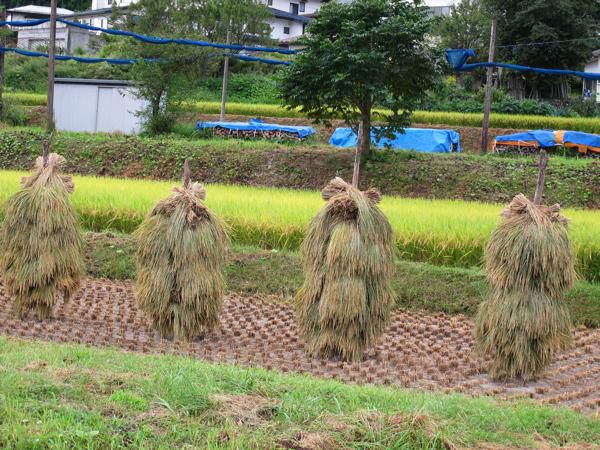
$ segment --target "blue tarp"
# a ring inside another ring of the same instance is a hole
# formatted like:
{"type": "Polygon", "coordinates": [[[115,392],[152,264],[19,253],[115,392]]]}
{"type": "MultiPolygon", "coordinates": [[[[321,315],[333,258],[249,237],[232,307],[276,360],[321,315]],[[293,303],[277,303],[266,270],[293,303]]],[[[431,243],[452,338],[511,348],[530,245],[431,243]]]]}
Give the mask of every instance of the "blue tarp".
{"type": "Polygon", "coordinates": [[[596,152],[600,152],[600,136],[588,133],[572,131],[536,130],[518,133],[501,136],[497,136],[495,141],[496,145],[532,145],[536,147],[543,148],[562,146],[577,148],[580,152],[585,153],[589,150],[596,152]]]}
{"type": "MultiPolygon", "coordinates": [[[[393,149],[412,150],[420,152],[447,153],[452,152],[453,144],[456,146],[456,151],[460,153],[460,134],[453,130],[415,128],[406,128],[404,134],[400,133],[395,133],[395,139],[381,138],[377,143],[375,139],[375,133],[371,131],[371,137],[373,144],[380,148],[384,148],[389,147],[393,149]]],[[[355,147],[357,143],[357,136],[351,128],[337,128],[331,138],[329,144],[340,147],[355,147]]]]}
{"type": "Polygon", "coordinates": [[[569,144],[584,145],[589,147],[600,148],[600,136],[598,135],[587,133],[572,131],[565,131],[563,140],[564,144],[569,144]]]}
{"type": "Polygon", "coordinates": [[[296,134],[301,140],[316,133],[313,127],[299,126],[291,126],[265,123],[258,119],[252,119],[248,122],[208,122],[198,121],[196,128],[197,130],[209,128],[216,128],[218,127],[234,131],[278,131],[296,134]]]}
{"type": "Polygon", "coordinates": [[[530,131],[517,133],[496,137],[496,144],[509,143],[533,143],[542,148],[552,147],[557,145],[555,139],[555,134],[553,130],[534,130],[530,131]]]}

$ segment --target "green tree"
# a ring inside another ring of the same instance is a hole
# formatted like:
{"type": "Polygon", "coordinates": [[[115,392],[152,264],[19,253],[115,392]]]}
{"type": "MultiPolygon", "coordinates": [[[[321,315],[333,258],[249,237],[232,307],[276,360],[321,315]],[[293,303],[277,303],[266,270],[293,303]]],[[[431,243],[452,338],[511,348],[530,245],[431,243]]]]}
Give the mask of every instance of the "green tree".
{"type": "MultiPolygon", "coordinates": [[[[590,56],[592,51],[598,47],[597,35],[599,30],[598,16],[600,5],[596,0],[485,0],[498,20],[498,45],[510,47],[500,48],[497,59],[535,67],[574,69],[581,68],[590,56]],[[536,44],[548,41],[568,41],[542,44],[536,44]]],[[[530,96],[551,95],[557,85],[566,86],[565,80],[558,77],[530,74],[526,75],[530,96]]],[[[563,95],[565,90],[561,89],[563,95]]]]}
{"type": "MultiPolygon", "coordinates": [[[[148,35],[172,38],[181,38],[217,42],[225,42],[227,31],[231,31],[234,43],[245,43],[248,39],[261,40],[268,36],[270,29],[266,21],[269,16],[268,9],[257,0],[181,0],[174,2],[167,0],[140,0],[132,4],[124,17],[119,17],[119,11],[115,10],[113,14],[113,22],[115,26],[148,35]]],[[[186,97],[192,82],[216,69],[221,60],[217,57],[220,50],[188,45],[170,44],[151,44],[132,39],[119,38],[110,40],[109,52],[132,58],[152,58],[159,62],[140,62],[131,68],[132,78],[138,82],[138,95],[148,101],[149,106],[144,113],[148,131],[156,133],[169,131],[174,124],[173,113],[180,101],[186,97]]]]}
{"type": "Polygon", "coordinates": [[[491,21],[489,13],[485,7],[484,0],[463,0],[452,8],[451,14],[440,21],[440,25],[439,34],[441,39],[441,43],[444,48],[462,48],[466,49],[471,48],[475,49],[482,54],[487,53],[487,49],[489,44],[489,36],[491,21]]]}
{"type": "Polygon", "coordinates": [[[432,86],[434,78],[434,59],[425,42],[430,26],[427,9],[421,6],[419,1],[389,0],[355,0],[349,4],[330,3],[324,6],[315,20],[309,25],[308,33],[301,42],[307,48],[296,57],[292,65],[285,71],[280,84],[282,100],[290,108],[300,107],[313,121],[326,123],[334,116],[341,116],[358,134],[353,183],[357,185],[361,155],[369,153],[371,140],[370,133],[374,106],[388,107],[393,113],[376,116],[385,123],[378,133],[378,137],[400,130],[410,123],[411,112],[426,89],[432,86]]]}

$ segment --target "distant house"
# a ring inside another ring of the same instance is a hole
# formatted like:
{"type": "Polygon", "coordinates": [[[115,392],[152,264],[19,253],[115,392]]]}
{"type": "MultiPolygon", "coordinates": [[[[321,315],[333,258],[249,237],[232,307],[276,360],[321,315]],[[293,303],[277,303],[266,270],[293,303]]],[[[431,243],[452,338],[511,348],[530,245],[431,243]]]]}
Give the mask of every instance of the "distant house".
{"type": "MultiPolygon", "coordinates": [[[[89,31],[74,27],[58,22],[56,34],[56,47],[59,52],[72,54],[79,50],[88,52],[93,48],[94,44],[97,40],[97,36],[89,31]]],[[[50,28],[49,22],[32,27],[11,27],[11,29],[17,32],[17,47],[29,50],[46,50],[49,44],[50,28]]],[[[33,5],[28,5],[7,10],[7,19],[10,21],[24,21],[50,17],[50,7],[33,5]]],[[[68,16],[73,14],[73,11],[62,8],[57,8],[57,15],[62,16],[68,16]]]]}
{"type": "MultiPolygon", "coordinates": [[[[583,92],[584,98],[590,98],[594,99],[598,103],[600,103],[600,83],[599,81],[584,79],[583,84],[583,92]]],[[[600,73],[600,48],[592,53],[592,58],[586,63],[584,71],[588,73],[600,73]]]]}

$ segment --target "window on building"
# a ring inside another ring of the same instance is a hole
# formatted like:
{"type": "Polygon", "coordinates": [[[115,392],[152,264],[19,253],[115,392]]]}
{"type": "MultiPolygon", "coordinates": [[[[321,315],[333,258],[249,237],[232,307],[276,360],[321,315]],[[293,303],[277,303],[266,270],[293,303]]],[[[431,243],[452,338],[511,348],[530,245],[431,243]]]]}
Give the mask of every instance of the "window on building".
{"type": "Polygon", "coordinates": [[[299,4],[297,3],[290,3],[290,10],[289,12],[293,14],[298,15],[299,13],[299,4]]]}
{"type": "Polygon", "coordinates": [[[300,2],[299,7],[299,12],[303,12],[302,13],[306,11],[306,3],[304,2],[300,2]]]}
{"type": "Polygon", "coordinates": [[[111,5],[112,4],[112,0],[108,0],[107,3],[109,5],[111,5]]]}
{"type": "Polygon", "coordinates": [[[287,27],[287,26],[283,28],[283,33],[289,35],[290,33],[290,27],[287,27]]]}
{"type": "Polygon", "coordinates": [[[273,0],[268,0],[268,6],[272,6],[273,4],[273,0]]]}

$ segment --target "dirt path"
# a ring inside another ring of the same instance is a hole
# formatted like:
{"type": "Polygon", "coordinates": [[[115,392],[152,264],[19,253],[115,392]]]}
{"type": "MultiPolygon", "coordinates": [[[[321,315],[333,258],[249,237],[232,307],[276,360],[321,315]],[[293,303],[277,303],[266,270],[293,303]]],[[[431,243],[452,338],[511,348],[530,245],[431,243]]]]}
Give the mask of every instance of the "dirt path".
{"type": "Polygon", "coordinates": [[[530,397],[546,402],[560,404],[588,412],[600,413],[600,330],[575,329],[575,347],[561,356],[536,383],[494,383],[485,374],[485,362],[472,354],[471,322],[466,317],[402,312],[395,313],[386,334],[379,344],[367,354],[363,362],[351,364],[324,360],[307,356],[298,335],[291,306],[276,299],[257,296],[247,297],[232,294],[227,297],[220,330],[192,343],[171,342],[159,338],[137,308],[133,299],[133,283],[87,278],[81,291],[67,305],[59,304],[55,311],[55,319],[43,322],[30,319],[16,320],[10,312],[11,302],[0,283],[0,334],[23,338],[87,344],[98,346],[118,346],[126,350],[151,353],[172,352],[218,362],[235,363],[246,367],[255,366],[287,372],[309,373],[321,377],[334,378],[353,383],[391,384],[406,387],[481,395],[494,395],[504,398],[516,396],[530,397]]]}

